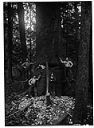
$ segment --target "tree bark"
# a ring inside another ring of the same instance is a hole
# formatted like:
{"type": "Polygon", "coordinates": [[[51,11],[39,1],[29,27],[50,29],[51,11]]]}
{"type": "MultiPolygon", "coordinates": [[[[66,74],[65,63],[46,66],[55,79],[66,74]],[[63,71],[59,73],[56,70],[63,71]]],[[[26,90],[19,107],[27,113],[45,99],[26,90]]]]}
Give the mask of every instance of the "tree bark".
{"type": "Polygon", "coordinates": [[[74,123],[77,124],[85,124],[85,120],[87,115],[87,110],[88,98],[88,94],[89,78],[89,47],[90,43],[93,43],[91,42],[90,41],[90,36],[91,32],[90,34],[91,17],[91,5],[90,1],[88,6],[88,2],[82,2],[82,18],[81,35],[81,41],[79,46],[78,61],[78,67],[77,76],[77,80],[75,88],[76,103],[75,106],[74,114],[73,119],[74,117],[74,123]]]}
{"type": "MultiPolygon", "coordinates": [[[[37,3],[37,17],[36,15],[37,19],[36,18],[37,22],[37,28],[36,26],[37,30],[36,29],[37,33],[37,36],[36,34],[37,39],[37,43],[36,50],[37,56],[43,57],[43,55],[46,56],[44,55],[48,56],[49,59],[52,56],[53,52],[52,48],[53,43],[55,44],[53,40],[54,37],[56,41],[57,33],[57,31],[54,31],[58,28],[54,28],[54,26],[56,18],[56,9],[57,9],[55,4],[53,3],[49,3],[49,2],[47,3],[37,3]]],[[[57,27],[56,25],[55,27],[57,27]]]]}

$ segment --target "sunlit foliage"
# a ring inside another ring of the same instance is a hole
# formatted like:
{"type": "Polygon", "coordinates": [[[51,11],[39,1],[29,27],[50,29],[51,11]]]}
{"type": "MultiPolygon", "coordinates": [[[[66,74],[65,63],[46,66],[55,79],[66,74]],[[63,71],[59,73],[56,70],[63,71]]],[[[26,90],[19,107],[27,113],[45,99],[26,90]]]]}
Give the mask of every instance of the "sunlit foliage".
{"type": "Polygon", "coordinates": [[[4,3],[4,24],[8,24],[8,12],[7,7],[8,9],[8,3],[4,3]]]}
{"type": "Polygon", "coordinates": [[[24,17],[25,25],[26,39],[26,44],[28,49],[34,49],[36,46],[36,5],[33,3],[23,3],[24,11],[24,17]]]}
{"type": "Polygon", "coordinates": [[[19,23],[18,10],[17,11],[18,7],[17,3],[13,3],[12,2],[11,7],[13,11],[12,22],[13,22],[12,25],[12,32],[13,38],[12,39],[13,43],[12,56],[12,64],[14,61],[14,64],[16,60],[16,63],[18,63],[22,61],[21,54],[22,51],[21,46],[20,36],[19,27],[19,23]]]}
{"type": "MultiPolygon", "coordinates": [[[[26,42],[27,48],[30,48],[30,44],[31,45],[31,49],[35,48],[36,46],[36,42],[35,44],[36,40],[35,34],[36,30],[36,27],[35,29],[36,25],[36,5],[32,3],[23,3],[24,11],[24,16],[25,28],[26,42]],[[31,41],[31,44],[30,43],[31,41]]],[[[14,9],[13,22],[13,44],[18,43],[20,43],[20,39],[19,26],[19,19],[17,11],[17,3],[13,3],[12,5],[13,11],[14,9]]]]}
{"type": "Polygon", "coordinates": [[[79,2],[68,2],[64,4],[61,5],[63,6],[59,9],[61,9],[61,28],[63,29],[63,33],[66,35],[73,36],[76,34],[77,34],[78,30],[80,29],[81,23],[80,19],[81,15],[81,3],[79,2]]]}
{"type": "Polygon", "coordinates": [[[17,3],[13,3],[12,6],[14,12],[13,19],[13,44],[15,44],[19,43],[20,44],[21,43],[20,40],[19,25],[19,19],[17,9],[17,3]]]}
{"type": "MultiPolygon", "coordinates": [[[[32,50],[35,50],[36,46],[36,5],[34,3],[30,3],[30,2],[28,3],[23,3],[24,13],[24,18],[25,28],[25,32],[26,44],[28,50],[32,52],[32,50]]],[[[12,35],[13,46],[12,53],[13,53],[12,55],[13,57],[12,58],[14,63],[14,60],[17,60],[17,63],[22,61],[21,56],[22,51],[21,46],[20,36],[19,25],[18,7],[18,3],[11,3],[11,7],[13,12],[11,13],[13,14],[11,18],[12,20],[12,33],[13,37],[12,35]]],[[[7,13],[5,13],[5,21],[7,24],[8,20],[7,13]]],[[[6,6],[8,5],[6,2],[6,6]]]]}

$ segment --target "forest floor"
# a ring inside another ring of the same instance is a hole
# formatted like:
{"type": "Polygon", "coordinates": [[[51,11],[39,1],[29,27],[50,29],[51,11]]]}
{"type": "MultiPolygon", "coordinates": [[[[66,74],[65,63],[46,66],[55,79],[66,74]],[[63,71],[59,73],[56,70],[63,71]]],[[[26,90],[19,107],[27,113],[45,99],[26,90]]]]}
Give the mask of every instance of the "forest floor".
{"type": "MultiPolygon", "coordinates": [[[[5,115],[6,121],[6,126],[16,126],[21,125],[19,126],[34,125],[55,125],[62,121],[66,116],[71,116],[71,110],[75,109],[74,108],[75,101],[72,97],[64,96],[59,97],[55,96],[56,97],[50,97],[51,99],[51,104],[49,105],[46,104],[46,100],[45,96],[35,97],[28,97],[28,95],[26,95],[22,97],[21,96],[17,97],[18,96],[13,96],[15,97],[11,99],[13,100],[9,102],[6,104],[6,117],[5,115]]],[[[72,123],[72,121],[69,122],[72,123]]]]}
{"type": "MultiPolygon", "coordinates": [[[[63,96],[59,97],[55,96],[54,97],[50,96],[51,102],[51,104],[49,105],[47,105],[47,101],[45,96],[36,97],[28,96],[28,94],[22,95],[18,95],[18,93],[14,92],[10,94],[12,95],[7,96],[5,103],[5,125],[8,126],[29,126],[34,125],[32,126],[39,125],[74,125],[72,118],[74,109],[75,109],[75,98],[68,96],[63,96]]],[[[89,103],[87,106],[87,111],[88,109],[87,115],[87,119],[85,119],[85,124],[93,125],[93,108],[92,104],[89,103]]],[[[16,90],[17,86],[14,86],[16,90]]],[[[12,91],[10,88],[8,89],[12,91]]]]}

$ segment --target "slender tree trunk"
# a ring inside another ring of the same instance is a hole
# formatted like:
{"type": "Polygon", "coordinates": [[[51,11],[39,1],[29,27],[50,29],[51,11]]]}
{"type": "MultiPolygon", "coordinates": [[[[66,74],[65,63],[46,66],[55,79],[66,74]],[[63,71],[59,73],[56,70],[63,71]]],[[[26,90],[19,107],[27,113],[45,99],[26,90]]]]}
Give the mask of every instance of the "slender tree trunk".
{"type": "Polygon", "coordinates": [[[84,122],[86,118],[87,114],[87,109],[86,107],[88,103],[88,94],[89,78],[89,44],[91,43],[90,40],[90,32],[91,16],[91,7],[90,3],[91,5],[90,1],[88,6],[88,2],[82,2],[82,20],[81,37],[81,41],[79,46],[78,61],[78,66],[77,79],[75,92],[76,98],[76,102],[74,114],[73,119],[74,117],[74,123],[79,124],[79,123],[82,124],[86,123],[84,122]]]}
{"type": "Polygon", "coordinates": [[[26,44],[25,33],[25,29],[24,16],[24,12],[23,3],[19,2],[18,5],[18,9],[19,23],[20,37],[21,44],[22,48],[22,56],[24,62],[26,60],[27,52],[26,44]]]}
{"type": "Polygon", "coordinates": [[[49,91],[49,71],[48,62],[46,60],[46,86],[47,84],[46,89],[46,95],[48,95],[49,91]]]}

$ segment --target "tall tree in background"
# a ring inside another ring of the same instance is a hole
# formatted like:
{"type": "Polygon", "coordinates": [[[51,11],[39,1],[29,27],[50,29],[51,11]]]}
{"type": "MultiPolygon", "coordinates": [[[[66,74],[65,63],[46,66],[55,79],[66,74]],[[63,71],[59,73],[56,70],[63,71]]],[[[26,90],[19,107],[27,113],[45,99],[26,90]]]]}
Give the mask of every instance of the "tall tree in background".
{"type": "Polygon", "coordinates": [[[84,122],[86,118],[87,110],[88,99],[88,95],[89,79],[89,49],[90,43],[93,43],[91,42],[90,41],[90,34],[91,34],[93,33],[90,33],[91,19],[91,2],[82,2],[82,6],[81,4],[82,10],[82,15],[81,20],[82,18],[81,34],[81,41],[79,45],[78,62],[78,68],[77,77],[75,93],[76,97],[76,104],[74,114],[74,123],[80,124],[84,124],[86,122],[84,122]]]}
{"type": "Polygon", "coordinates": [[[20,34],[20,38],[22,49],[22,56],[24,62],[26,60],[27,52],[26,44],[25,33],[25,29],[24,16],[24,12],[23,3],[20,3],[19,1],[18,5],[18,9],[19,23],[19,28],[20,34]]]}
{"type": "Polygon", "coordinates": [[[12,26],[13,28],[12,24],[13,24],[12,18],[13,12],[11,7],[11,3],[8,3],[8,77],[11,81],[12,77],[12,26]]]}

